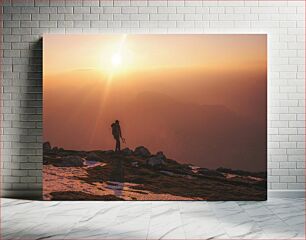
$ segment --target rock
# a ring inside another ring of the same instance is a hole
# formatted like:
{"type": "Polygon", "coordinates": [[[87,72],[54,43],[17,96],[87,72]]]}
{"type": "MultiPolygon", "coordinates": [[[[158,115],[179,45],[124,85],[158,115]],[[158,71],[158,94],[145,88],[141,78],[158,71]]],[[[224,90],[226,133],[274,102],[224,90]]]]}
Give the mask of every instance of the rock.
{"type": "Polygon", "coordinates": [[[136,156],[147,157],[151,156],[151,154],[148,149],[143,146],[138,146],[140,147],[136,147],[134,153],[136,156]]]}
{"type": "Polygon", "coordinates": [[[71,156],[66,156],[59,159],[58,160],[58,165],[60,165],[62,167],[80,167],[84,166],[84,162],[82,158],[79,156],[75,156],[69,155],[71,156]]]}
{"type": "Polygon", "coordinates": [[[132,150],[128,148],[124,148],[122,151],[123,154],[127,156],[129,156],[133,154],[133,151],[132,150]]]}
{"type": "Polygon", "coordinates": [[[130,164],[134,167],[139,167],[139,163],[137,162],[133,162],[130,164]]]}
{"type": "Polygon", "coordinates": [[[165,164],[165,160],[160,156],[155,156],[151,157],[146,160],[146,164],[152,166],[158,166],[163,165],[165,164]]]}
{"type": "Polygon", "coordinates": [[[96,161],[96,162],[104,160],[101,158],[103,157],[100,157],[97,153],[91,152],[86,155],[86,159],[89,161],[96,161]]]}
{"type": "Polygon", "coordinates": [[[163,153],[164,152],[160,151],[156,153],[157,154],[147,159],[146,162],[147,165],[154,166],[165,165],[165,162],[167,158],[166,157],[163,153]]]}
{"type": "Polygon", "coordinates": [[[43,150],[46,151],[50,151],[51,150],[51,146],[50,142],[44,142],[43,145],[43,150]]]}
{"type": "Polygon", "coordinates": [[[207,176],[216,177],[220,177],[224,178],[224,175],[221,173],[217,171],[208,169],[206,168],[200,168],[197,173],[207,176]]]}
{"type": "Polygon", "coordinates": [[[162,151],[160,151],[156,153],[156,157],[158,157],[164,160],[165,162],[166,158],[166,157],[162,151]]]}

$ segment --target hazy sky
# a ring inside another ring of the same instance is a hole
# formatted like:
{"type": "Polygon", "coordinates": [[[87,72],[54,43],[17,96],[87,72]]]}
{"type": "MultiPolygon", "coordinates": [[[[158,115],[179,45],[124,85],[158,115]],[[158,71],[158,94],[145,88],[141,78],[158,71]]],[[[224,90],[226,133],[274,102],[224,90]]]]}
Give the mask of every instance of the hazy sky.
{"type": "Polygon", "coordinates": [[[187,162],[211,168],[222,166],[253,170],[265,170],[266,156],[266,129],[267,40],[265,34],[209,35],[162,35],[45,35],[43,40],[44,140],[56,146],[77,150],[109,149],[113,148],[114,142],[111,134],[110,125],[115,118],[121,121],[123,133],[127,139],[127,146],[133,148],[140,145],[145,145],[152,151],[163,150],[167,156],[181,162],[187,162]],[[232,136],[235,146],[225,146],[226,142],[232,136]],[[243,149],[238,150],[242,140],[246,144],[243,149]],[[220,149],[224,149],[226,154],[220,155],[220,149]]]}
{"type": "Polygon", "coordinates": [[[197,35],[94,35],[90,36],[86,35],[46,35],[44,38],[44,72],[46,75],[79,69],[85,69],[89,68],[105,72],[109,72],[112,67],[112,56],[118,52],[122,58],[122,69],[137,70],[145,68],[188,67],[211,69],[244,69],[251,69],[264,68],[266,65],[266,35],[213,35],[202,35],[197,35]]]}

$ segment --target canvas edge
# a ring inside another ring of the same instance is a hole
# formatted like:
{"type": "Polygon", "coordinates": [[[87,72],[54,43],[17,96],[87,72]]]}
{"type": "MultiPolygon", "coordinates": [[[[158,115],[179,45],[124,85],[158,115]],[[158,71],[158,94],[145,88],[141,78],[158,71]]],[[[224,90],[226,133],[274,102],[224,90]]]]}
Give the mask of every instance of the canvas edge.
{"type": "MultiPolygon", "coordinates": [[[[2,198],[11,198],[28,199],[43,200],[42,191],[43,190],[13,190],[15,191],[9,190],[2,190],[1,195],[2,198]]],[[[305,190],[268,190],[268,200],[271,198],[305,198],[305,190]]]]}

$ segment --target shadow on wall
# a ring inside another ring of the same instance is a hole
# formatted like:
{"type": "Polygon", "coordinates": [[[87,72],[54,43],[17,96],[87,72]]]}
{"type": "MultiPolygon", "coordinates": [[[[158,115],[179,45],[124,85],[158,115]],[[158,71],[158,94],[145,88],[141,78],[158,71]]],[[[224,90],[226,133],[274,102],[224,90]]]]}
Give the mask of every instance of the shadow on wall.
{"type": "Polygon", "coordinates": [[[26,72],[20,74],[25,76],[20,76],[20,81],[24,81],[24,83],[20,83],[22,87],[21,90],[22,95],[21,99],[20,116],[20,128],[25,130],[26,135],[24,136],[20,135],[20,146],[24,147],[20,151],[20,156],[26,164],[20,164],[20,170],[28,169],[28,178],[26,189],[17,188],[19,189],[13,188],[10,190],[12,197],[27,199],[42,199],[42,166],[43,161],[42,152],[42,104],[43,106],[42,97],[42,90],[43,92],[42,83],[42,71],[43,55],[42,51],[43,41],[41,37],[38,41],[30,43],[29,50],[28,60],[26,68],[26,72]]]}

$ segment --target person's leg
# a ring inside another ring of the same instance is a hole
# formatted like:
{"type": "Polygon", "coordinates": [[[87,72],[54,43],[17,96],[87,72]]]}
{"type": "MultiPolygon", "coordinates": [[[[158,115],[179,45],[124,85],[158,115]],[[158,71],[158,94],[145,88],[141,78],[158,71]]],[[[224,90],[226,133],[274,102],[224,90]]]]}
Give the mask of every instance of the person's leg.
{"type": "Polygon", "coordinates": [[[120,151],[120,140],[118,139],[116,139],[116,146],[115,151],[117,151],[115,152],[120,151]]]}

